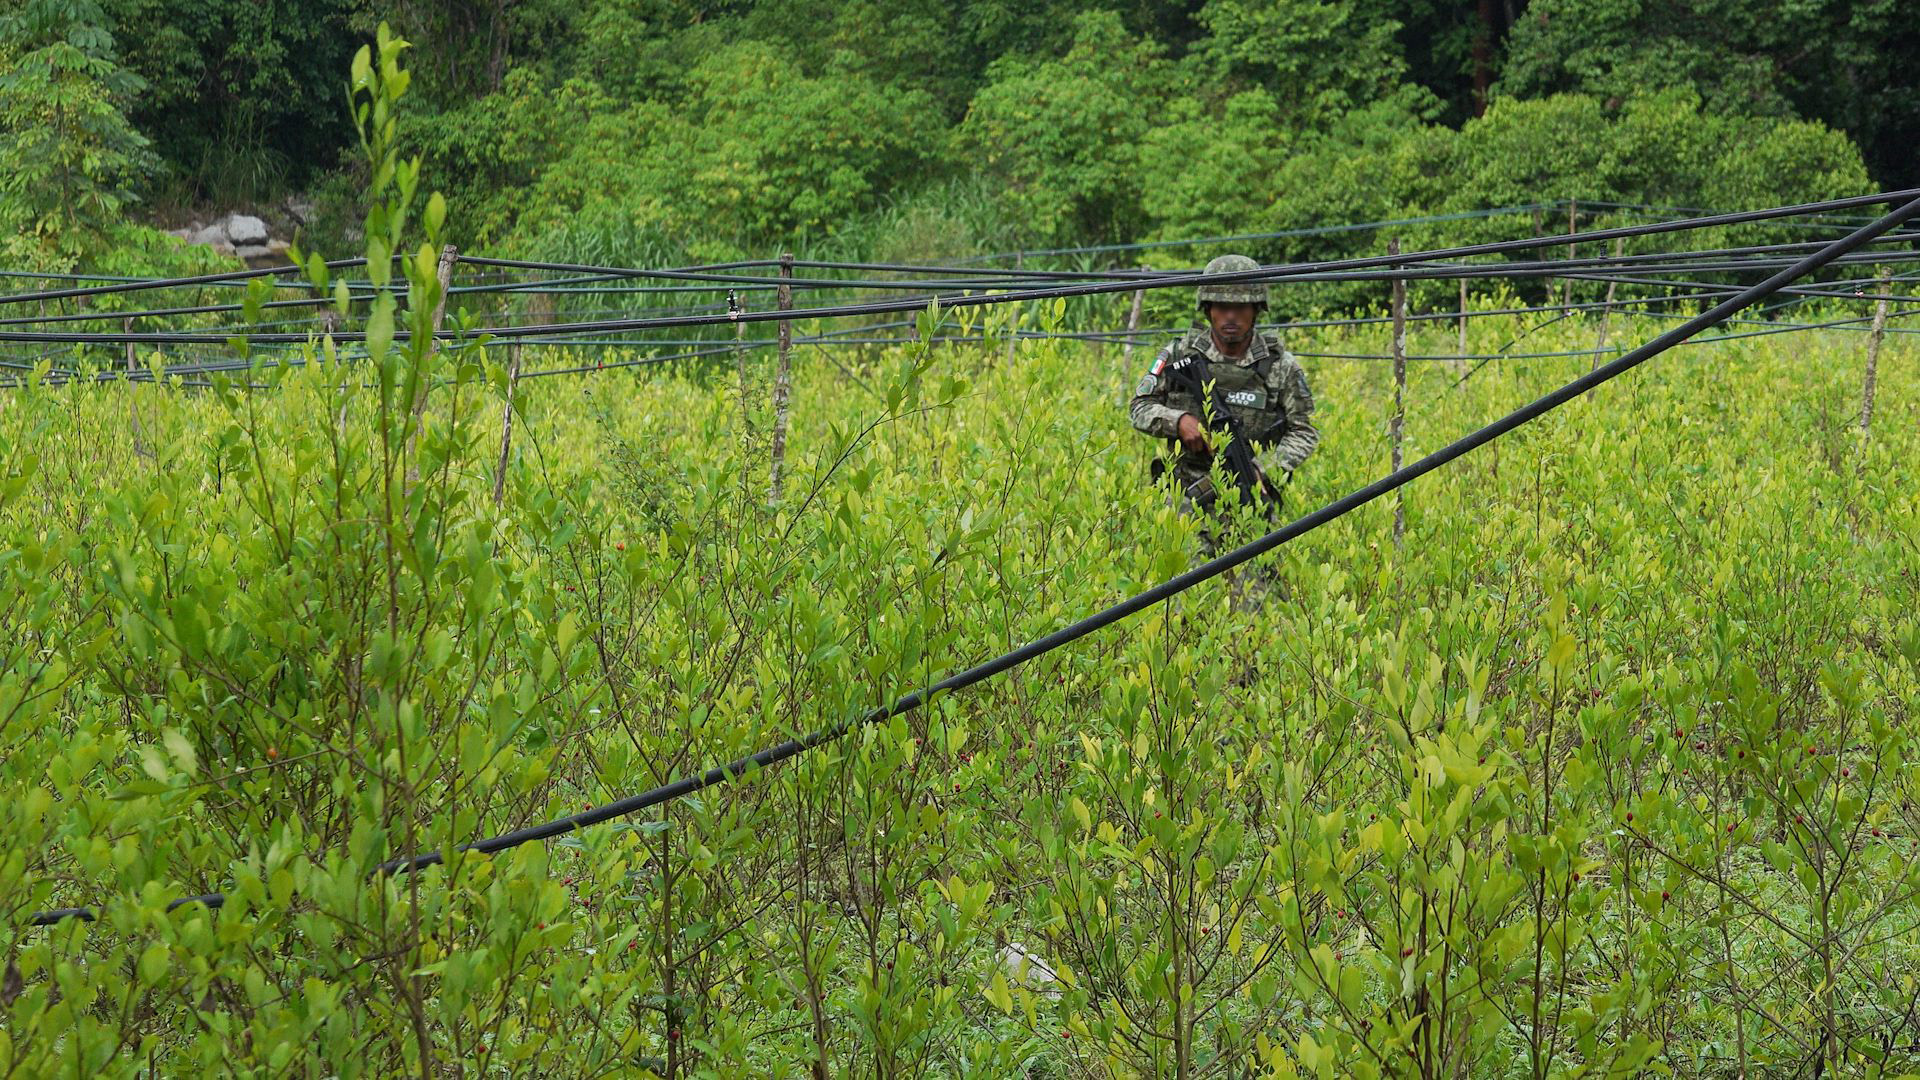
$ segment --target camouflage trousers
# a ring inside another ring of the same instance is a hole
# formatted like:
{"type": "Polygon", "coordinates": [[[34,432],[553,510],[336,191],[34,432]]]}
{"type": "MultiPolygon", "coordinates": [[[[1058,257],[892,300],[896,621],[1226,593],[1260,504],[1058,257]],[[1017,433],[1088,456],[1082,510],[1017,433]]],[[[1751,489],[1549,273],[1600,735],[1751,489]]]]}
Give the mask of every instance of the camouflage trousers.
{"type": "MultiPolygon", "coordinates": [[[[1181,515],[1201,518],[1203,523],[1197,535],[1193,565],[1197,566],[1258,537],[1278,522],[1280,506],[1266,503],[1260,517],[1250,520],[1233,521],[1226,507],[1214,496],[1210,477],[1197,484],[1175,482],[1169,495],[1171,506],[1181,515]]],[[[1284,597],[1284,586],[1269,560],[1263,557],[1226,572],[1232,610],[1243,613],[1258,613],[1269,596],[1284,597]]]]}

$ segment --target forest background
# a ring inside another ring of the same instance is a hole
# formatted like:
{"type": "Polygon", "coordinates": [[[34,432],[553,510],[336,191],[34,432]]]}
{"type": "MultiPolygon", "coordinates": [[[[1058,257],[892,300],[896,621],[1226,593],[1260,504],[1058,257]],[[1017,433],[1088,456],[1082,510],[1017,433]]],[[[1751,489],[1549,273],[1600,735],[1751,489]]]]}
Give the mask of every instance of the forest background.
{"type": "MultiPolygon", "coordinates": [[[[767,254],[776,250],[902,262],[1056,245],[1195,238],[1563,200],[1734,209],[1919,185],[1920,5],[1910,0],[1481,0],[1477,5],[1418,0],[964,0],[783,0],[779,3],[622,0],[0,0],[0,262],[15,269],[139,273],[190,272],[218,259],[159,230],[234,208],[267,215],[324,251],[355,249],[366,182],[340,75],[381,18],[412,42],[415,86],[402,137],[455,207],[449,239],[466,251],[642,266],[767,254]]],[[[1337,257],[1380,243],[1359,233],[1263,241],[1251,253],[1266,260],[1337,257]]],[[[1430,230],[1439,242],[1512,231],[1513,221],[1453,223],[1430,230]]]]}

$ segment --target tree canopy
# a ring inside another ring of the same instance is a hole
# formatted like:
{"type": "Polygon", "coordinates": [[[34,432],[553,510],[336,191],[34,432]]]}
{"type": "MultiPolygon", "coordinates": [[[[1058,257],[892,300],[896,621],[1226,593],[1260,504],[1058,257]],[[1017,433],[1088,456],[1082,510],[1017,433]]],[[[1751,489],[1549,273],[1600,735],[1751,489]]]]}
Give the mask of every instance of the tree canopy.
{"type": "Polygon", "coordinates": [[[1165,239],[1562,199],[1730,207],[1920,183],[1910,146],[1920,133],[1917,0],[1508,0],[1471,6],[1420,0],[1137,0],[756,2],[752,0],[404,0],[375,9],[365,0],[0,0],[1,158],[11,165],[0,208],[16,256],[74,263],[130,207],[226,206],[316,192],[336,223],[356,222],[360,190],[339,72],[379,15],[412,42],[421,104],[403,119],[405,137],[456,204],[455,240],[502,250],[652,252],[705,258],[773,249],[870,249],[883,222],[942,219],[948,255],[992,247],[1165,239]]]}

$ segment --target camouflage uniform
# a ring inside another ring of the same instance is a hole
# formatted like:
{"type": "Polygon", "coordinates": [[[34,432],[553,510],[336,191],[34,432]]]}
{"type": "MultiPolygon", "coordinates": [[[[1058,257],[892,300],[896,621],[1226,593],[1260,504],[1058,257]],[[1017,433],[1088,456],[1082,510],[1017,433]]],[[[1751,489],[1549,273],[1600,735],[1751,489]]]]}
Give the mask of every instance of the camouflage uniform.
{"type": "MultiPolygon", "coordinates": [[[[1189,413],[1205,421],[1207,408],[1188,388],[1177,384],[1171,372],[1203,356],[1208,379],[1218,387],[1220,398],[1247,432],[1264,432],[1284,419],[1284,430],[1274,442],[1258,449],[1257,458],[1263,471],[1279,483],[1315,450],[1319,436],[1312,423],[1313,400],[1301,365],[1271,331],[1256,332],[1242,358],[1228,360],[1213,343],[1210,327],[1202,320],[1159,354],[1137,385],[1130,406],[1131,423],[1139,432],[1177,442],[1179,417],[1189,413]]],[[[1210,473],[1213,458],[1181,449],[1172,470],[1187,500],[1210,510],[1216,498],[1216,480],[1210,473]]],[[[1209,440],[1217,446],[1225,431],[1210,432],[1209,440]]]]}
{"type": "MultiPolygon", "coordinates": [[[[1194,390],[1193,382],[1212,386],[1213,398],[1232,414],[1242,432],[1256,440],[1254,457],[1261,471],[1278,487],[1317,447],[1318,434],[1312,423],[1313,400],[1302,367],[1271,331],[1255,332],[1242,356],[1229,359],[1217,349],[1208,320],[1202,318],[1176,341],[1160,351],[1136,387],[1129,411],[1133,427],[1179,448],[1172,470],[1178,486],[1177,507],[1190,514],[1196,506],[1216,521],[1224,507],[1217,497],[1225,463],[1213,455],[1195,454],[1178,445],[1178,426],[1182,415],[1191,414],[1199,419],[1216,456],[1228,434],[1228,424],[1217,420],[1210,424],[1207,404],[1194,390]]],[[[1207,303],[1251,303],[1264,310],[1268,299],[1266,285],[1257,283],[1213,283],[1197,290],[1203,314],[1207,303]]],[[[1236,572],[1230,581],[1236,609],[1256,609],[1261,605],[1247,585],[1275,586],[1268,567],[1253,567],[1251,584],[1236,572]]],[[[1243,256],[1221,256],[1207,265],[1208,274],[1255,270],[1258,264],[1243,256]]],[[[1219,551],[1221,537],[1207,527],[1199,535],[1201,556],[1210,557],[1219,551]]],[[[1259,511],[1272,522],[1279,507],[1259,498],[1259,511]]]]}

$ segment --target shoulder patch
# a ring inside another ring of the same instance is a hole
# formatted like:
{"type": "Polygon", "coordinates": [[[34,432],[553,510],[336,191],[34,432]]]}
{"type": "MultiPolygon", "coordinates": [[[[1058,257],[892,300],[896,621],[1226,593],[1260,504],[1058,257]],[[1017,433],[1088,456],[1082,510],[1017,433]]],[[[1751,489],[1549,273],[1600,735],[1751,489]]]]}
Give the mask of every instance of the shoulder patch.
{"type": "MultiPolygon", "coordinates": [[[[1148,395],[1157,391],[1158,381],[1156,374],[1150,373],[1142,376],[1133,393],[1136,397],[1148,395]]],[[[1156,364],[1155,371],[1158,371],[1159,365],[1156,364]]]]}

